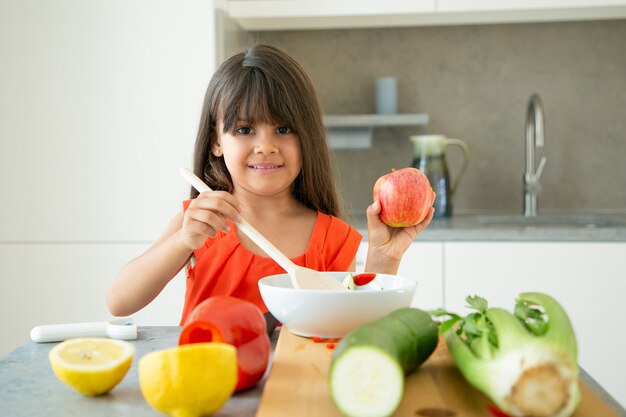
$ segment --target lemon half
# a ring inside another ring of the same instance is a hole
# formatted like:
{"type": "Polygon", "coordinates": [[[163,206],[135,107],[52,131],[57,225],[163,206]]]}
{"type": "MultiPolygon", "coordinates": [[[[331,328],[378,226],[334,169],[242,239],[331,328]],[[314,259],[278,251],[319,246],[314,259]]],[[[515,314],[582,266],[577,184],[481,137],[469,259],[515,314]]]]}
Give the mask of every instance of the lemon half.
{"type": "Polygon", "coordinates": [[[233,393],[237,382],[237,363],[236,348],[230,345],[222,343],[195,343],[162,350],[154,351],[143,356],[139,361],[138,367],[141,392],[148,403],[157,410],[169,416],[178,417],[194,417],[210,415],[222,407],[233,393]]]}
{"type": "Polygon", "coordinates": [[[136,349],[132,344],[120,340],[101,338],[74,338],[60,343],[49,352],[49,358],[53,371],[57,378],[84,395],[95,396],[108,392],[122,380],[130,367],[136,349]]]}

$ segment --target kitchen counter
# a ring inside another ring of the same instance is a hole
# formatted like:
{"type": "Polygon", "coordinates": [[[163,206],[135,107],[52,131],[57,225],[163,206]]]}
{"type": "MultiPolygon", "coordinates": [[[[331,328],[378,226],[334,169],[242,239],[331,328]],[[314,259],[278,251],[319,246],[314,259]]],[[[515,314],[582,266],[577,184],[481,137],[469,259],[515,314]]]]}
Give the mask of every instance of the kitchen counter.
{"type": "MultiPolygon", "coordinates": [[[[144,400],[139,387],[138,370],[138,359],[152,351],[177,346],[181,327],[138,327],[138,340],[130,342],[136,346],[136,353],[131,367],[123,381],[107,394],[97,397],[87,397],[80,394],[58,380],[52,371],[47,354],[56,343],[39,343],[28,342],[0,359],[0,416],[22,417],[65,416],[82,416],[99,417],[122,416],[137,417],[161,415],[144,400]]],[[[214,416],[254,416],[259,403],[264,384],[264,380],[254,388],[234,395],[214,416]]],[[[279,333],[273,332],[272,341],[274,348],[279,333]]]]}
{"type": "MultiPolygon", "coordinates": [[[[181,327],[139,327],[137,340],[132,342],[137,350],[132,366],[123,381],[109,393],[100,397],[90,398],[77,393],[56,379],[49,364],[47,356],[54,343],[40,344],[29,342],[0,359],[0,415],[16,417],[25,416],[33,417],[44,416],[129,416],[136,417],[161,415],[145,402],[139,389],[137,361],[145,354],[152,351],[176,346],[181,327]]],[[[258,407],[265,382],[265,378],[256,388],[234,395],[214,416],[254,416],[258,407]]],[[[626,412],[587,374],[581,369],[580,378],[621,416],[626,417],[626,412]]],[[[276,330],[272,336],[272,345],[274,349],[279,334],[276,330]]]]}
{"type": "MultiPolygon", "coordinates": [[[[434,220],[425,231],[418,236],[417,240],[422,241],[573,241],[596,242],[626,242],[626,213],[618,213],[566,214],[552,213],[539,216],[539,220],[532,224],[519,224],[524,221],[520,216],[509,214],[464,214],[456,215],[449,219],[442,219],[434,220]],[[550,219],[564,220],[571,219],[575,220],[581,224],[569,223],[563,220],[560,225],[556,220],[552,223],[550,219]],[[603,222],[598,224],[584,222],[586,218],[603,222]]],[[[367,219],[363,216],[349,216],[348,221],[367,239],[367,219]]]]}

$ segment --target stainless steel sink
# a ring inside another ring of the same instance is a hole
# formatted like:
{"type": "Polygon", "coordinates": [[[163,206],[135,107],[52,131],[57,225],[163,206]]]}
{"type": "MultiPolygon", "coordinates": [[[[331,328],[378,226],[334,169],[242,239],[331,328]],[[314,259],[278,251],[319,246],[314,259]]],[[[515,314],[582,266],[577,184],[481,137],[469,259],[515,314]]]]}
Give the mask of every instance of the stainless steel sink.
{"type": "Polygon", "coordinates": [[[490,227],[514,227],[518,228],[533,227],[551,227],[555,228],[564,227],[597,228],[603,228],[626,227],[626,222],[608,216],[598,215],[572,214],[546,214],[532,217],[527,217],[520,215],[485,215],[477,216],[477,221],[481,226],[490,227]]]}

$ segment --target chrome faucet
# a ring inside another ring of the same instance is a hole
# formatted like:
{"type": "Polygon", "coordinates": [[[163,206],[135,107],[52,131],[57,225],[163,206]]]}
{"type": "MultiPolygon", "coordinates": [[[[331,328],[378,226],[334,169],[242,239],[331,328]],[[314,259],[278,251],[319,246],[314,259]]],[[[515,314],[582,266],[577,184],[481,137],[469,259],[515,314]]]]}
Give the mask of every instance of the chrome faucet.
{"type": "Polygon", "coordinates": [[[525,171],[523,180],[524,182],[524,216],[531,217],[537,215],[537,197],[541,190],[540,178],[547,160],[546,156],[542,156],[535,171],[535,152],[537,148],[543,148],[544,144],[544,116],[542,102],[537,94],[533,94],[530,98],[527,111],[525,129],[525,171]]]}

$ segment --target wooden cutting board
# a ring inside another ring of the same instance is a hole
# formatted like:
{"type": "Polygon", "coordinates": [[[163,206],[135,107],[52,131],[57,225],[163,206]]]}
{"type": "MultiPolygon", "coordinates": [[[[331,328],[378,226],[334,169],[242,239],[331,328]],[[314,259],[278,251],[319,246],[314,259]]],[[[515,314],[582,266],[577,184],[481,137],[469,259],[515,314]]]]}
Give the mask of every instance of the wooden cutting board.
{"type": "MultiPolygon", "coordinates": [[[[310,339],[297,336],[284,327],[281,331],[273,359],[269,377],[266,383],[256,417],[320,417],[342,417],[330,397],[327,380],[327,376],[333,350],[327,347],[327,343],[315,343],[310,339]]],[[[467,383],[455,366],[444,342],[440,340],[438,347],[430,358],[417,371],[406,378],[403,400],[393,416],[442,417],[448,416],[469,417],[484,417],[492,415],[486,410],[490,400],[467,383]]],[[[581,382],[582,401],[572,417],[620,417],[594,393],[591,389],[581,382]]]]}

